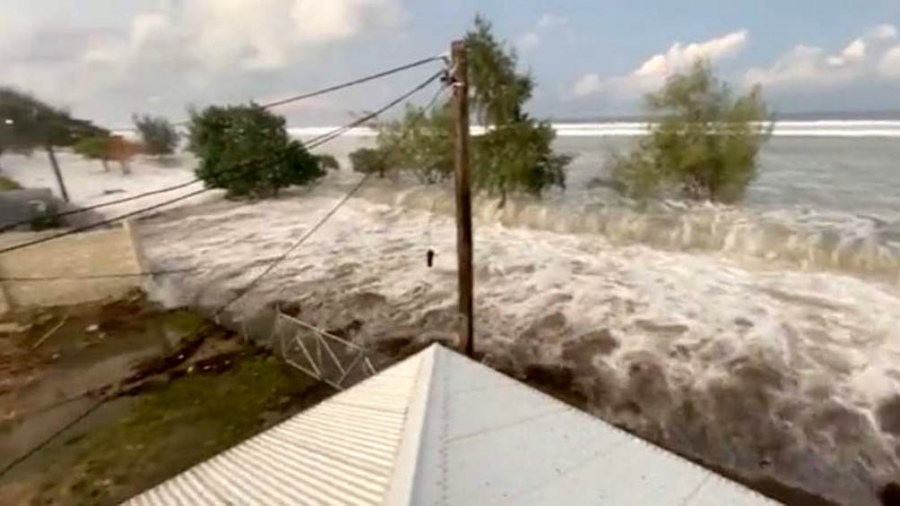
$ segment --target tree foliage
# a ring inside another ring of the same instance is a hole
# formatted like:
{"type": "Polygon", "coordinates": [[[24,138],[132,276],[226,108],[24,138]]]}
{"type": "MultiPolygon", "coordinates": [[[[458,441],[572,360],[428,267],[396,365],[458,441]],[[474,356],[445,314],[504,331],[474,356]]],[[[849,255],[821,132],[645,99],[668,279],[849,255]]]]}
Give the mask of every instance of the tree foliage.
{"type": "Polygon", "coordinates": [[[174,153],[179,141],[179,135],[177,130],[171,122],[165,118],[161,117],[144,116],[134,115],[132,118],[136,128],[140,136],[145,152],[150,155],[168,155],[174,153]]]}
{"type": "Polygon", "coordinates": [[[474,22],[474,27],[467,32],[465,39],[468,56],[470,91],[470,105],[478,122],[483,125],[505,125],[520,121],[524,119],[523,106],[533,96],[534,82],[530,75],[517,73],[518,58],[517,54],[494,36],[492,24],[483,16],[477,15],[474,22]]]}
{"type": "Polygon", "coordinates": [[[658,93],[648,95],[645,105],[656,121],[650,125],[650,132],[630,154],[615,157],[611,169],[613,179],[621,190],[629,196],[642,199],[664,196],[728,203],[740,202],[757,172],[756,158],[763,144],[768,140],[772,126],[771,118],[758,86],[743,96],[735,97],[729,86],[716,79],[709,63],[700,61],[686,72],[673,75],[658,93]]]}
{"type": "MultiPolygon", "coordinates": [[[[530,75],[517,72],[518,59],[515,53],[494,36],[491,23],[481,16],[476,16],[474,26],[467,34],[465,39],[468,55],[470,94],[470,103],[474,119],[487,129],[486,134],[472,139],[473,183],[475,187],[505,197],[509,193],[523,192],[538,195],[548,188],[565,185],[565,169],[570,160],[567,156],[555,154],[551,147],[556,135],[549,123],[530,118],[523,109],[533,93],[534,83],[530,75]]],[[[403,118],[377,125],[378,134],[377,145],[390,168],[413,173],[420,181],[428,183],[440,181],[452,175],[454,163],[451,109],[446,104],[429,111],[420,107],[408,107],[403,118]]]]}
{"type": "Polygon", "coordinates": [[[473,179],[477,187],[499,194],[505,199],[508,193],[528,193],[539,196],[547,187],[565,187],[565,169],[571,160],[569,156],[556,154],[552,148],[555,132],[549,122],[534,120],[523,111],[525,103],[532,97],[534,86],[532,76],[517,72],[518,59],[516,53],[494,37],[491,23],[481,16],[476,16],[474,28],[468,32],[465,40],[469,55],[471,98],[472,107],[478,120],[489,129],[484,135],[475,139],[473,144],[474,168],[473,179]]]}
{"type": "Polygon", "coordinates": [[[322,169],[327,170],[340,170],[340,165],[336,157],[332,155],[328,154],[315,155],[322,169]]]}
{"type": "Polygon", "coordinates": [[[473,175],[475,187],[486,188],[504,197],[510,193],[527,193],[539,196],[547,187],[556,186],[561,188],[565,186],[565,169],[572,159],[568,156],[554,153],[550,147],[555,137],[555,132],[548,122],[517,121],[496,130],[489,132],[475,141],[475,170],[473,175]]]}
{"type": "Polygon", "coordinates": [[[45,148],[49,146],[69,146],[81,138],[97,135],[108,135],[108,131],[95,126],[88,121],[73,118],[68,112],[45,103],[29,94],[7,87],[0,87],[0,154],[6,151],[30,152],[36,148],[45,148]]]}
{"type": "Polygon", "coordinates": [[[421,183],[435,183],[452,176],[454,168],[454,142],[451,134],[452,128],[452,118],[448,107],[439,107],[429,112],[420,107],[408,106],[403,117],[397,120],[384,122],[377,125],[379,149],[383,152],[380,156],[385,164],[393,169],[412,173],[421,183]]]}
{"type": "Polygon", "coordinates": [[[302,144],[289,138],[284,118],[275,115],[255,103],[245,106],[209,107],[201,112],[192,112],[189,130],[189,150],[201,160],[196,173],[208,187],[225,189],[230,197],[261,197],[276,196],[280,189],[290,186],[310,183],[325,174],[317,158],[308,152],[302,144]]]}
{"type": "Polygon", "coordinates": [[[73,151],[77,154],[91,160],[100,160],[107,171],[109,170],[108,162],[110,158],[109,146],[110,138],[103,136],[95,136],[81,139],[73,145],[73,151]]]}
{"type": "Polygon", "coordinates": [[[377,174],[383,178],[388,171],[388,166],[384,151],[379,149],[365,148],[360,148],[349,155],[354,172],[366,174],[377,174]]]}

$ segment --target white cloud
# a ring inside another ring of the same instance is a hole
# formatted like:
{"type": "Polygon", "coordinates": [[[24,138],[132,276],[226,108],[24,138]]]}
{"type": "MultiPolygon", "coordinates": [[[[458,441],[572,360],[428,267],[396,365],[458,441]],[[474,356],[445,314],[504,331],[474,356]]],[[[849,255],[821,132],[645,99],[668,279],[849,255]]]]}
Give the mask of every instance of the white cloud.
{"type": "MultiPolygon", "coordinates": [[[[222,80],[252,75],[252,71],[288,69],[318,51],[376,31],[386,32],[406,22],[400,0],[193,0],[185,2],[159,2],[151,10],[126,12],[114,24],[117,28],[77,25],[78,21],[65,18],[30,19],[16,11],[0,9],[0,84],[12,85],[27,89],[52,102],[77,106],[90,103],[94,109],[113,111],[146,102],[146,96],[166,96],[173,107],[181,107],[176,97],[180,95],[186,103],[199,90],[222,80]],[[114,93],[121,102],[117,105],[111,102],[114,93]]],[[[104,1],[83,0],[84,9],[103,9],[104,1]]],[[[115,112],[126,117],[132,111],[115,112]]]]}
{"type": "Polygon", "coordinates": [[[900,79],[900,45],[887,51],[884,55],[879,63],[879,71],[884,77],[892,79],[900,79]]]}
{"type": "Polygon", "coordinates": [[[394,0],[195,0],[187,3],[187,17],[194,32],[192,50],[201,61],[215,68],[236,63],[244,68],[279,68],[285,66],[292,56],[302,55],[313,47],[352,38],[370,29],[395,27],[402,22],[403,17],[398,3],[394,0]]]}
{"type": "Polygon", "coordinates": [[[760,84],[767,88],[776,90],[826,88],[838,87],[865,80],[872,82],[898,77],[900,62],[895,63],[895,53],[900,52],[900,46],[890,48],[899,35],[896,26],[885,24],[871,29],[849,43],[838,54],[828,54],[824,48],[802,45],[798,45],[780,57],[771,66],[752,68],[745,73],[744,80],[746,85],[760,84]]]}
{"type": "Polygon", "coordinates": [[[558,26],[564,25],[568,23],[568,18],[550,13],[546,13],[541,16],[536,25],[536,28],[540,30],[544,30],[558,26]]]}
{"type": "Polygon", "coordinates": [[[516,39],[516,44],[517,48],[523,51],[529,51],[539,47],[546,32],[565,25],[568,23],[568,18],[554,14],[546,13],[541,16],[532,29],[523,34],[516,39]]]}
{"type": "Polygon", "coordinates": [[[516,46],[523,51],[528,51],[536,48],[540,45],[541,41],[540,35],[536,32],[527,32],[518,38],[516,42],[516,46]]]}
{"type": "Polygon", "coordinates": [[[603,93],[615,94],[620,98],[636,96],[659,87],[667,77],[688,67],[697,61],[703,59],[715,62],[732,57],[740,52],[745,46],[749,37],[747,30],[739,30],[716,38],[700,42],[685,44],[676,41],[665,53],[654,54],[628,75],[603,78],[596,74],[587,74],[576,81],[572,88],[572,93],[579,98],[603,93]]]}
{"type": "Polygon", "coordinates": [[[580,97],[587,96],[599,93],[604,90],[604,83],[602,78],[596,74],[589,74],[580,78],[573,87],[573,91],[575,95],[580,97]]]}

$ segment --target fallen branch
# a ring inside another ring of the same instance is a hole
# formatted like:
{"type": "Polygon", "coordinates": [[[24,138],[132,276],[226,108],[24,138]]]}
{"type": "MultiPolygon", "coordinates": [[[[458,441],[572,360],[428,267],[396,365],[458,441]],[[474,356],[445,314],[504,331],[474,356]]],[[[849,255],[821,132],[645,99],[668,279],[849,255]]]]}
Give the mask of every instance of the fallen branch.
{"type": "Polygon", "coordinates": [[[35,350],[57,331],[67,322],[69,316],[66,316],[54,327],[43,335],[32,347],[32,350],[35,350]]]}

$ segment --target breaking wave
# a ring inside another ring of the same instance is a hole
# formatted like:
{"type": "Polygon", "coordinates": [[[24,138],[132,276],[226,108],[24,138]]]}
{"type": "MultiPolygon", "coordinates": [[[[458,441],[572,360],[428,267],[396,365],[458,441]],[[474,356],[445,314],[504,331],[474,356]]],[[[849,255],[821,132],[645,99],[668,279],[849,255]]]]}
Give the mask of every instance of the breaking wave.
{"type": "MultiPolygon", "coordinates": [[[[760,211],[711,204],[695,205],[666,202],[644,210],[623,204],[597,203],[577,205],[522,197],[510,199],[501,207],[499,199],[481,196],[473,204],[473,215],[478,221],[566,234],[596,234],[617,245],[642,244],[665,250],[696,252],[717,252],[731,258],[763,267],[767,264],[804,270],[832,270],[900,285],[900,222],[873,217],[786,210],[760,211]]],[[[453,194],[449,188],[433,186],[399,189],[394,185],[374,185],[363,194],[369,199],[384,204],[447,214],[454,213],[453,194]]]]}

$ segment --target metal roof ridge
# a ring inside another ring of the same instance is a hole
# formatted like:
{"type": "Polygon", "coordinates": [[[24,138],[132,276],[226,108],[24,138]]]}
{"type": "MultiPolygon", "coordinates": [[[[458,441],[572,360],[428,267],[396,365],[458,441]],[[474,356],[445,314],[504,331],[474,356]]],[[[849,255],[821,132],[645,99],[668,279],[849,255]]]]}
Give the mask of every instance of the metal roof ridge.
{"type": "Polygon", "coordinates": [[[424,430],[433,390],[432,385],[436,354],[444,349],[436,343],[420,353],[420,362],[414,387],[414,391],[409,402],[402,430],[403,435],[395,457],[395,466],[389,480],[389,487],[385,495],[384,504],[412,505],[412,497],[424,435],[424,430]]]}

